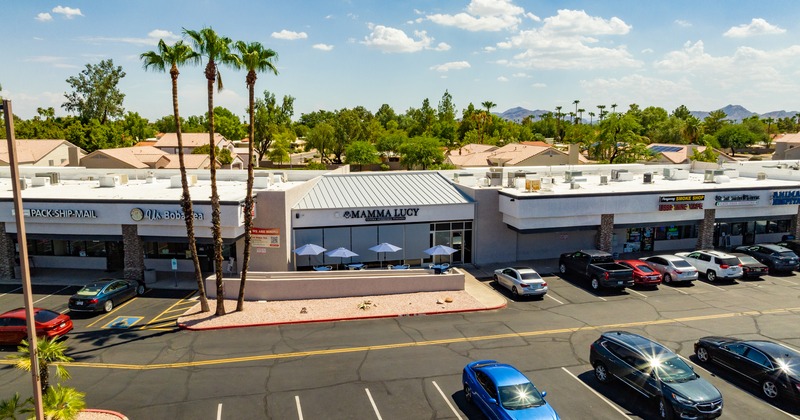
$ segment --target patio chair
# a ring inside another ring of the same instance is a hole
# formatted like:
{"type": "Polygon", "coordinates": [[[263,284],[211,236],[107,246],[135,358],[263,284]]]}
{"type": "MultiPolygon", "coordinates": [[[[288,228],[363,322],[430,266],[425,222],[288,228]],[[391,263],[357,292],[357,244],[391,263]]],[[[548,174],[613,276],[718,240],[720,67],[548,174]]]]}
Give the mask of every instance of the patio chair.
{"type": "Polygon", "coordinates": [[[328,265],[326,266],[315,266],[313,267],[315,271],[330,271],[332,270],[332,266],[328,265]]]}

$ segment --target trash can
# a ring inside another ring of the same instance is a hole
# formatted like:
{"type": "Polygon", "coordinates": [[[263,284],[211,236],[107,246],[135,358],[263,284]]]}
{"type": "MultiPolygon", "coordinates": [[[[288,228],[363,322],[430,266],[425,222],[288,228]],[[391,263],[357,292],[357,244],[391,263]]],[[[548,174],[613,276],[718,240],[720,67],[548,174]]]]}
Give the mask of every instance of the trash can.
{"type": "Polygon", "coordinates": [[[144,278],[145,284],[151,284],[156,282],[157,281],[156,270],[151,268],[149,269],[145,269],[144,274],[144,278]]]}

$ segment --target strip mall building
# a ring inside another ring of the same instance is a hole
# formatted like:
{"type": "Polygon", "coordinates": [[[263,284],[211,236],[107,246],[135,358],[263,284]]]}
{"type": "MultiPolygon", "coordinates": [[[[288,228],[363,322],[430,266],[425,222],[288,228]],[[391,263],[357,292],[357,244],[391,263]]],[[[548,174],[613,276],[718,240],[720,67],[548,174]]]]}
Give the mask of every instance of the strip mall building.
{"type": "MultiPolygon", "coordinates": [[[[766,161],[715,165],[594,165],[430,171],[347,173],[347,167],[331,172],[293,171],[257,174],[255,193],[256,200],[251,271],[303,270],[313,265],[361,262],[373,266],[389,263],[427,264],[434,259],[422,251],[440,243],[457,251],[445,259],[455,264],[485,264],[557,257],[561,252],[594,247],[621,254],[649,253],[778,241],[785,235],[798,235],[798,211],[800,207],[800,171],[794,162],[766,161]],[[317,244],[329,250],[343,246],[359,255],[351,258],[295,255],[292,250],[306,244],[317,244]],[[368,249],[384,241],[403,248],[397,252],[378,254],[368,249]]],[[[153,272],[193,271],[180,204],[181,189],[177,170],[117,170],[23,167],[21,182],[31,268],[84,268],[118,271],[131,278],[142,278],[153,272]]],[[[241,261],[244,227],[245,171],[217,171],[225,261],[241,261]]],[[[10,174],[6,167],[0,173],[0,256],[0,277],[15,277],[18,249],[10,174]]],[[[192,195],[199,257],[204,270],[212,271],[210,186],[207,171],[192,171],[192,195]]]]}

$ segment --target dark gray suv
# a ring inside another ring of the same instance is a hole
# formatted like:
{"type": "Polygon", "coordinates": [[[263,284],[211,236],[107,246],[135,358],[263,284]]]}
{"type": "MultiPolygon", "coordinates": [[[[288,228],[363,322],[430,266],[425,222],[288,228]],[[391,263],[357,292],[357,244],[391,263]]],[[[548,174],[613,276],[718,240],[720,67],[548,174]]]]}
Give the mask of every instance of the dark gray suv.
{"type": "Polygon", "coordinates": [[[596,379],[604,385],[613,379],[617,379],[642,395],[657,402],[658,416],[663,419],[680,418],[703,419],[714,419],[722,414],[723,399],[718,389],[695,373],[691,366],[673,352],[662,345],[639,335],[623,331],[611,331],[603,334],[591,345],[590,360],[596,379]]]}

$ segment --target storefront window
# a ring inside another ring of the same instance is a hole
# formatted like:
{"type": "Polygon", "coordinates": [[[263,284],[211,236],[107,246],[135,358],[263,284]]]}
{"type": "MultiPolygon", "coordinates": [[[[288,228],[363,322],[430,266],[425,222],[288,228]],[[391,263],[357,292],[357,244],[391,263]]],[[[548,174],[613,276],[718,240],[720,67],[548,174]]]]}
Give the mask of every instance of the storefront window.
{"type": "Polygon", "coordinates": [[[184,259],[191,258],[191,255],[188,251],[188,243],[182,243],[152,242],[144,242],[145,254],[147,258],[164,258],[168,259],[175,258],[184,259]]]}
{"type": "Polygon", "coordinates": [[[663,226],[655,228],[655,240],[668,240],[692,238],[697,238],[697,227],[694,225],[673,225],[671,226],[663,226]]]}

